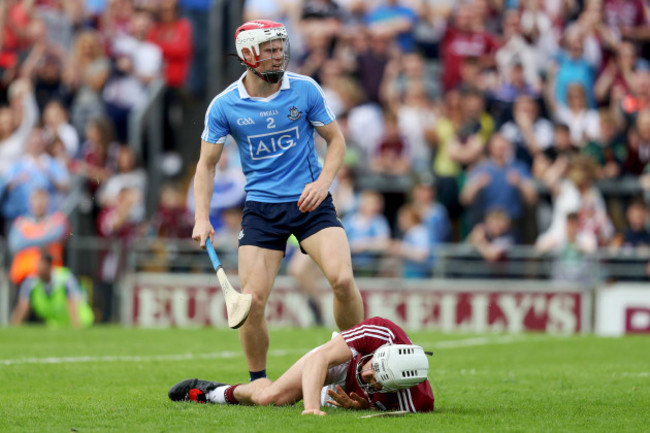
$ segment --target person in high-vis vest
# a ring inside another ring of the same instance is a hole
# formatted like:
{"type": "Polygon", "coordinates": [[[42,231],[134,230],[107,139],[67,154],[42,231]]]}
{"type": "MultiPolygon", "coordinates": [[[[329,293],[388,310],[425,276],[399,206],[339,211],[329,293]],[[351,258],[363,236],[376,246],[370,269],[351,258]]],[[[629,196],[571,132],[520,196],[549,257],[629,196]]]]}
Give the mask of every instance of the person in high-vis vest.
{"type": "Polygon", "coordinates": [[[76,278],[69,269],[62,267],[52,267],[52,256],[44,252],[39,260],[37,274],[26,279],[20,287],[18,301],[15,309],[12,314],[11,321],[13,325],[19,325],[26,319],[31,309],[38,318],[42,320],[49,326],[71,326],[75,328],[89,327],[94,322],[94,315],[92,310],[85,300],[76,278]]]}

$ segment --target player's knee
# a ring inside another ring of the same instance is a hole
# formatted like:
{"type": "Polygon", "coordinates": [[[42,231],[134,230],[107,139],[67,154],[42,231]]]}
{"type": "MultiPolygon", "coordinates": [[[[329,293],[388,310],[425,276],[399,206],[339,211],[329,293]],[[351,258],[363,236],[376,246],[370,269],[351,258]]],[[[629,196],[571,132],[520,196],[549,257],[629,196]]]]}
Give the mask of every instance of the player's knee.
{"type": "Polygon", "coordinates": [[[355,289],[354,280],[351,274],[344,273],[340,273],[331,283],[334,294],[338,298],[346,298],[350,296],[355,289]]]}
{"type": "Polygon", "coordinates": [[[260,315],[264,315],[267,300],[267,296],[258,293],[252,292],[252,299],[250,315],[253,316],[260,315]]]}
{"type": "Polygon", "coordinates": [[[264,389],[254,396],[253,400],[255,404],[261,406],[276,405],[280,404],[280,398],[278,394],[272,390],[268,389],[264,389]]]}

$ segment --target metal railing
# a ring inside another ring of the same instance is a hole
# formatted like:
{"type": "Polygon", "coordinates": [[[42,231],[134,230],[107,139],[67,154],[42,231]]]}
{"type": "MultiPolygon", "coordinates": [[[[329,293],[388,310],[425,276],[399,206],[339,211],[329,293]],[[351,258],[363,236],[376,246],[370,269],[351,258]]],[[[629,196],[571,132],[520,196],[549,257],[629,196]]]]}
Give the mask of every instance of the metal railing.
{"type": "Polygon", "coordinates": [[[144,105],[132,111],[129,116],[128,136],[129,144],[138,158],[142,159],[145,150],[144,146],[145,130],[147,134],[147,168],[148,176],[146,202],[147,215],[151,215],[158,201],[158,192],[162,178],[161,168],[163,141],[163,111],[164,107],[163,100],[166,85],[162,79],[154,79],[147,88],[147,99],[144,105]]]}
{"type": "MultiPolygon", "coordinates": [[[[650,250],[615,250],[604,248],[593,255],[586,257],[584,268],[579,268],[575,261],[564,267],[557,257],[539,254],[531,246],[516,246],[508,250],[506,259],[495,262],[486,262],[470,244],[447,244],[438,246],[435,251],[435,262],[429,279],[432,285],[436,282],[453,280],[472,281],[511,281],[515,284],[523,284],[527,281],[547,281],[551,284],[578,284],[585,287],[593,287],[606,281],[648,281],[647,268],[650,258],[650,250]]],[[[127,243],[96,237],[71,236],[66,248],[68,265],[85,285],[96,309],[103,312],[105,321],[114,321],[118,318],[122,292],[122,280],[127,274],[142,273],[212,274],[211,264],[206,254],[194,241],[156,238],[145,238],[127,243]],[[106,273],[106,259],[112,262],[114,273],[106,273]]],[[[0,263],[4,263],[0,276],[0,325],[8,322],[9,318],[11,289],[7,277],[9,263],[5,263],[4,258],[8,257],[5,243],[0,243],[0,263]]],[[[355,267],[355,276],[384,277],[388,282],[399,278],[399,267],[387,267],[386,263],[394,259],[386,255],[377,255],[371,263],[363,269],[363,274],[355,267]]],[[[215,245],[221,260],[230,275],[235,276],[237,272],[237,250],[231,247],[225,248],[215,245]]],[[[278,274],[286,276],[286,262],[278,274]]]]}

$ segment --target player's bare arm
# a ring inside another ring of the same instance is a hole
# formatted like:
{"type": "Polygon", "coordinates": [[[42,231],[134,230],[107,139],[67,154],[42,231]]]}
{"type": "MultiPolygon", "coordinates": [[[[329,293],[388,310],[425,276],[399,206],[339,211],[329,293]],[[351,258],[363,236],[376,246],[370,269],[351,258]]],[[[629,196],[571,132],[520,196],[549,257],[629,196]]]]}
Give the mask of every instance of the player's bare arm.
{"type": "Polygon", "coordinates": [[[209,216],[210,203],[214,188],[215,167],[219,160],[223,149],[223,143],[210,143],[202,140],[201,145],[200,157],[197,165],[194,182],[194,193],[196,206],[195,215],[195,225],[193,231],[192,238],[200,243],[201,248],[205,248],[206,240],[214,234],[214,229],[210,223],[209,216]]]}
{"type": "Polygon", "coordinates": [[[317,180],[305,186],[298,202],[298,206],[301,212],[309,212],[315,210],[327,196],[328,191],[340,168],[343,162],[346,150],[345,140],[336,120],[326,125],[316,127],[317,132],[327,142],[327,150],[322,172],[317,180]]]}
{"type": "Polygon", "coordinates": [[[317,350],[311,353],[305,363],[302,374],[302,384],[304,404],[304,410],[302,414],[325,415],[320,406],[320,393],[326,379],[328,368],[336,366],[352,359],[352,353],[342,336],[337,336],[321,347],[317,350]]]}
{"type": "Polygon", "coordinates": [[[30,309],[30,301],[23,299],[19,299],[11,317],[11,325],[18,325],[22,324],[27,317],[30,309]]]}

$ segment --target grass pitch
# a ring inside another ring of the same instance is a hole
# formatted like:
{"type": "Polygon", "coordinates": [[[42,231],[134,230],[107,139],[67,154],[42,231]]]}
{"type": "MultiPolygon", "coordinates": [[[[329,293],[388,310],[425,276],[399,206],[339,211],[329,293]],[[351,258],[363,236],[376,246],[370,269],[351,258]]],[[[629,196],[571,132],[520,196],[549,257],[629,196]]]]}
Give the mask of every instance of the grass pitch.
{"type": "MultiPolygon", "coordinates": [[[[247,371],[236,331],[207,329],[185,330],[145,330],[102,327],[81,331],[28,327],[17,329],[0,329],[0,432],[183,432],[187,431],[322,432],[381,431],[420,432],[519,432],[542,431],[635,432],[650,431],[650,336],[607,339],[590,336],[558,337],[543,335],[475,335],[410,332],[412,340],[435,352],[429,374],[436,399],[436,411],[432,414],[409,415],[397,418],[360,418],[369,413],[327,409],[327,417],[303,417],[301,404],[290,407],[247,407],[172,403],[166,398],[169,387],[182,379],[196,377],[233,383],[247,380],[247,371]]],[[[270,378],[276,378],[306,351],[329,339],[331,329],[273,330],[268,367],[270,378]]]]}

